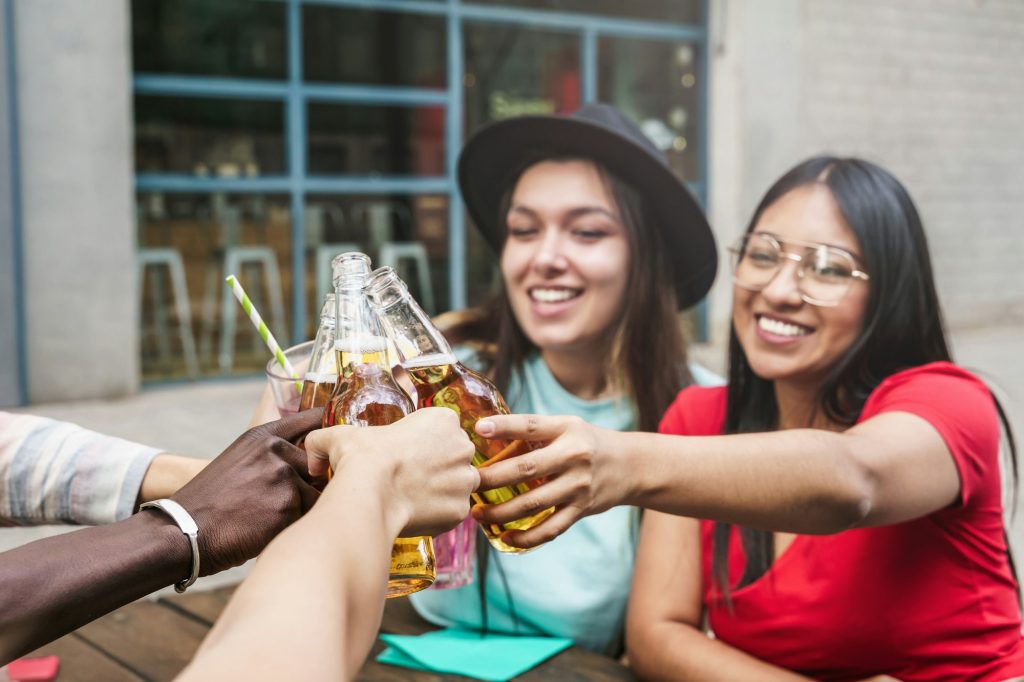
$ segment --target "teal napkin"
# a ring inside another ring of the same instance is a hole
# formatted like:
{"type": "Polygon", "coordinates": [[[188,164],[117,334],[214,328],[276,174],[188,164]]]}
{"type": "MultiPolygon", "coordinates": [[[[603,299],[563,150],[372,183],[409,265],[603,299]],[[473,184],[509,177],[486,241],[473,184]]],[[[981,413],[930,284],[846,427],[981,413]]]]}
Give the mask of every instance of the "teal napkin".
{"type": "Polygon", "coordinates": [[[389,645],[377,658],[377,662],[440,673],[458,674],[491,682],[504,682],[530,669],[572,645],[572,640],[562,638],[505,636],[451,629],[444,629],[417,636],[381,634],[380,638],[389,645]]]}

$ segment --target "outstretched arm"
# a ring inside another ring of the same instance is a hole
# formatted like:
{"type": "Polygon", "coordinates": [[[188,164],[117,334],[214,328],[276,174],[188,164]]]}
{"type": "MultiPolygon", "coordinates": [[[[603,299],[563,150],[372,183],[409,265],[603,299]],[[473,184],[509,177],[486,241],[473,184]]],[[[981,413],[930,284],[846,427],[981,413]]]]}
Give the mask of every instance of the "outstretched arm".
{"type": "Polygon", "coordinates": [[[546,477],[547,483],[502,505],[475,507],[473,516],[488,523],[504,523],[554,505],[557,512],[531,531],[508,531],[503,539],[516,546],[531,547],[555,538],[581,517],[626,503],[672,514],[717,520],[769,530],[822,535],[855,527],[887,524],[917,518],[956,502],[960,488],[959,474],[944,440],[930,423],[910,413],[888,412],[872,418],[844,432],[802,429],[765,433],[702,437],[617,432],[592,426],[577,418],[518,415],[490,417],[477,424],[477,431],[484,436],[549,442],[548,446],[481,470],[482,490],[546,477]]]}
{"type": "Polygon", "coordinates": [[[469,495],[480,479],[470,463],[475,450],[452,411],[429,407],[388,426],[360,428],[340,425],[311,433],[306,439],[310,460],[321,463],[328,459],[335,473],[315,508],[306,517],[278,537],[263,554],[180,679],[189,680],[226,679],[267,680],[296,679],[333,681],[353,678],[374,641],[382,614],[392,543],[397,535],[430,535],[448,529],[466,517],[469,495]]]}
{"type": "MultiPolygon", "coordinates": [[[[169,518],[157,510],[146,510],[117,523],[85,529],[33,542],[0,555],[0,665],[129,602],[189,576],[192,554],[187,539],[169,518]]],[[[199,527],[200,573],[205,576],[239,564],[257,554],[277,533],[301,515],[316,500],[318,493],[300,477],[305,470],[305,453],[288,442],[318,425],[323,413],[316,409],[245,433],[189,483],[172,497],[190,513],[199,527]]]]}

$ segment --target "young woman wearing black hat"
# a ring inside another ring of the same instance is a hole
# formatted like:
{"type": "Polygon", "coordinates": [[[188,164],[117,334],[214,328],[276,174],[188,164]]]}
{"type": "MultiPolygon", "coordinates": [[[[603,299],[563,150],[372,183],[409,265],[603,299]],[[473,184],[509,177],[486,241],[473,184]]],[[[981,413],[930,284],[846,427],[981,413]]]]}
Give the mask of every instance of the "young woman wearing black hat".
{"type": "MultiPolygon", "coordinates": [[[[460,186],[473,220],[500,257],[503,291],[491,303],[464,316],[447,334],[472,355],[464,359],[492,374],[514,411],[576,415],[609,429],[654,431],[662,414],[678,391],[694,381],[716,381],[707,370],[688,364],[677,310],[693,305],[705,295],[714,277],[717,259],[714,240],[700,208],[651,142],[619,111],[605,105],[587,105],[570,117],[535,116],[504,120],[481,131],[468,142],[459,159],[460,186]]],[[[523,556],[502,556],[483,543],[476,586],[418,593],[410,598],[421,615],[440,624],[513,633],[563,635],[586,647],[608,653],[619,652],[637,536],[638,511],[623,507],[583,521],[558,543],[523,556]]]]}
{"type": "Polygon", "coordinates": [[[521,508],[556,506],[557,512],[531,531],[506,533],[506,543],[527,547],[550,540],[579,517],[623,503],[646,507],[627,626],[630,663],[644,679],[1006,680],[1024,675],[1024,651],[1017,583],[1007,546],[999,462],[1001,409],[984,383],[950,361],[924,233],[915,206],[901,184],[885,170],[862,160],[817,157],[795,167],[769,190],[733,253],[734,294],[728,387],[683,389],[660,424],[664,435],[605,432],[574,418],[511,416],[482,419],[476,429],[483,435],[550,441],[549,446],[482,471],[482,489],[545,476],[548,483],[501,506],[474,509],[474,516],[496,524],[521,515],[521,508]],[[706,619],[716,637],[701,630],[706,619]]]}

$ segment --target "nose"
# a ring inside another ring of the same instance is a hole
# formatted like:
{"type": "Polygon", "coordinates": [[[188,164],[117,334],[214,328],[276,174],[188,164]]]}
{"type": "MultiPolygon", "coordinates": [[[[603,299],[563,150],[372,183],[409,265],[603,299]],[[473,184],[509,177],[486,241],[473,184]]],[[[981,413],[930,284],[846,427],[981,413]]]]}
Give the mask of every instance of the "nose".
{"type": "Polygon", "coordinates": [[[551,228],[544,230],[537,244],[537,248],[532,263],[535,270],[540,273],[546,275],[563,271],[567,266],[567,260],[564,253],[560,230],[551,228]]]}
{"type": "Polygon", "coordinates": [[[791,307],[798,307],[803,301],[800,289],[799,273],[800,265],[799,259],[785,253],[785,259],[772,279],[761,291],[762,296],[772,305],[780,308],[791,307]]]}

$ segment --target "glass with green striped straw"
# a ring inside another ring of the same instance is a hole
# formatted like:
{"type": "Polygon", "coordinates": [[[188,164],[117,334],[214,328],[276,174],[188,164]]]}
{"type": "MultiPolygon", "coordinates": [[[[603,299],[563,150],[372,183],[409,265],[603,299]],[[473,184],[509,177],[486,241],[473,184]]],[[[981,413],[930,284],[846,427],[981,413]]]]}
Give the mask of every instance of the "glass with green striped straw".
{"type": "MultiPolygon", "coordinates": [[[[240,304],[249,319],[253,324],[259,336],[267,346],[273,356],[272,363],[276,363],[284,373],[286,382],[294,384],[296,393],[301,392],[302,378],[263,320],[235,275],[231,274],[227,276],[225,281],[240,304]]],[[[279,411],[283,414],[289,411],[289,401],[283,395],[280,401],[275,390],[275,398],[279,411]]],[[[268,380],[270,377],[270,370],[268,366],[268,380]]],[[[271,381],[272,387],[275,382],[271,381]]]]}

